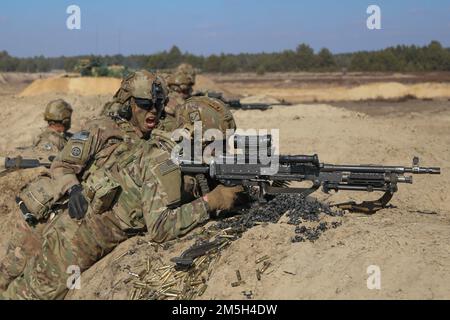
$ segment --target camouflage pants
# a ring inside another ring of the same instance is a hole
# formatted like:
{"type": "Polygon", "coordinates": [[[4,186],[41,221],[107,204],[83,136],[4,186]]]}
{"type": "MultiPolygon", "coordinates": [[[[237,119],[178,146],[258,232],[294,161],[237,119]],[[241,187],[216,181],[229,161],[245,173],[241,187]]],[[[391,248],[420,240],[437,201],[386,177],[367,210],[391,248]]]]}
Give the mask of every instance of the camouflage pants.
{"type": "Polygon", "coordinates": [[[21,240],[28,245],[23,247],[23,254],[19,260],[10,259],[1,264],[9,278],[14,277],[0,298],[13,299],[62,299],[68,291],[71,284],[68,280],[74,279],[70,267],[75,268],[81,272],[87,269],[112,250],[120,243],[127,239],[128,235],[120,228],[117,218],[112,212],[107,212],[101,215],[96,215],[88,213],[85,219],[81,221],[76,221],[70,218],[68,214],[64,212],[51,221],[44,231],[41,237],[35,237],[17,236],[12,246],[20,247],[17,241],[21,240]],[[17,265],[13,264],[18,261],[17,265]]]}
{"type": "Polygon", "coordinates": [[[19,209],[13,211],[10,217],[6,222],[6,226],[5,230],[9,233],[4,254],[0,261],[0,292],[6,290],[8,284],[22,273],[25,267],[27,259],[38,253],[40,249],[40,242],[41,230],[32,229],[25,221],[19,209]]]}

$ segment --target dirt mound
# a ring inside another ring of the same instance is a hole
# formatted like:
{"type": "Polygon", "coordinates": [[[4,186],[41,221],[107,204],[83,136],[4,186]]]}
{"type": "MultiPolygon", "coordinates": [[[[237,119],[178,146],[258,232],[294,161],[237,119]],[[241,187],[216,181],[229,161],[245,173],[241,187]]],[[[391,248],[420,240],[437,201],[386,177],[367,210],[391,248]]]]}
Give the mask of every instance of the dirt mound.
{"type": "MultiPolygon", "coordinates": [[[[80,77],[76,78],[68,77],[53,77],[46,79],[40,79],[36,80],[32,83],[19,94],[20,97],[25,97],[51,93],[70,94],[75,94],[84,96],[95,95],[113,95],[120,86],[121,80],[117,78],[113,78],[103,77],[99,78],[93,77],[80,77]]],[[[194,90],[222,92],[226,98],[234,96],[231,93],[218,85],[213,81],[207,77],[199,74],[196,79],[196,83],[194,90]]]]}
{"type": "Polygon", "coordinates": [[[265,95],[254,95],[256,96],[252,96],[246,97],[240,100],[242,104],[243,103],[247,103],[251,104],[255,103],[274,104],[278,104],[281,102],[280,101],[272,97],[265,95]]]}
{"type": "Polygon", "coordinates": [[[25,97],[19,97],[12,95],[3,96],[0,100],[0,125],[0,154],[5,155],[17,154],[19,152],[13,149],[20,146],[29,146],[34,137],[40,133],[41,128],[45,127],[46,123],[43,118],[45,107],[48,102],[55,99],[62,98],[71,104],[74,109],[71,132],[75,132],[80,129],[82,125],[86,120],[99,115],[103,106],[111,97],[111,95],[95,95],[82,97],[75,94],[63,94],[53,93],[35,96],[25,97]]]}
{"type": "Polygon", "coordinates": [[[224,94],[223,95],[226,99],[230,99],[237,96],[219,85],[207,76],[205,75],[197,75],[196,78],[196,83],[194,87],[194,91],[209,91],[216,92],[224,94]]]}
{"type": "Polygon", "coordinates": [[[51,75],[48,73],[27,73],[9,72],[4,73],[0,73],[0,94],[4,95],[7,94],[16,94],[20,92],[33,81],[37,79],[41,79],[49,77],[51,75]]]}
{"type": "MultiPolygon", "coordinates": [[[[222,256],[215,265],[206,290],[200,299],[244,299],[243,291],[252,293],[254,299],[329,299],[344,298],[351,299],[436,298],[449,298],[450,254],[446,247],[449,240],[449,195],[447,189],[450,159],[447,152],[449,141],[449,111],[438,114],[412,113],[405,122],[403,116],[372,117],[356,112],[321,104],[273,108],[267,111],[238,111],[234,113],[238,126],[244,128],[280,128],[281,149],[283,153],[319,153],[322,161],[333,163],[376,163],[409,165],[410,157],[415,154],[420,155],[425,165],[443,167],[443,175],[434,177],[417,177],[413,185],[401,185],[392,202],[394,208],[381,211],[373,216],[349,214],[341,218],[342,227],[327,230],[318,240],[293,243],[294,229],[284,217],[277,223],[258,226],[250,230],[224,250],[222,256]],[[367,268],[371,265],[380,266],[382,274],[382,290],[367,290],[367,268]],[[268,255],[271,265],[258,281],[255,271],[259,266],[255,259],[268,255]],[[230,284],[236,282],[236,270],[240,270],[244,284],[234,287],[230,284]],[[436,212],[439,214],[423,214],[419,212],[436,212]],[[422,133],[416,136],[416,130],[422,133]],[[397,128],[393,135],[392,128],[397,128]]],[[[67,295],[71,299],[128,299],[135,288],[136,277],[145,267],[147,259],[153,259],[154,251],[147,237],[131,239],[121,244],[109,255],[83,274],[82,289],[67,295]]],[[[343,193],[327,195],[318,192],[314,195],[329,203],[337,203],[349,200],[369,200],[378,195],[343,193]]],[[[168,250],[158,251],[165,264],[170,264],[169,259],[180,254],[189,244],[183,239],[168,250]]]]}
{"type": "Polygon", "coordinates": [[[88,77],[71,78],[65,77],[55,77],[47,79],[37,79],[21,92],[19,96],[24,97],[51,93],[74,94],[85,96],[94,95],[113,95],[120,86],[121,80],[116,78],[109,78],[105,77],[100,78],[88,77]]]}
{"type": "MultiPolygon", "coordinates": [[[[342,226],[325,231],[317,240],[292,243],[292,236],[299,235],[308,239],[315,236],[301,230],[295,235],[295,227],[288,224],[287,215],[276,223],[262,224],[252,228],[222,251],[221,257],[214,266],[208,286],[201,299],[244,299],[243,291],[251,292],[254,299],[407,299],[446,299],[450,298],[450,195],[448,188],[450,181],[450,102],[444,101],[438,112],[433,112],[428,101],[415,100],[413,111],[401,113],[388,112],[413,102],[393,103],[385,113],[374,116],[361,113],[361,109],[350,110],[323,104],[302,104],[285,107],[277,106],[265,112],[235,110],[234,115],[239,128],[280,128],[280,152],[288,154],[319,154],[321,161],[338,164],[351,163],[366,164],[409,165],[413,155],[420,156],[424,166],[441,166],[441,176],[416,176],[412,185],[402,184],[392,201],[393,207],[371,216],[348,214],[341,218],[342,226]],[[379,266],[381,271],[382,290],[367,290],[367,268],[372,265],[379,266]],[[258,281],[256,258],[269,255],[270,266],[258,281]],[[235,287],[230,284],[236,282],[236,269],[240,271],[245,284],[235,287]]],[[[67,298],[128,299],[135,288],[138,274],[145,269],[148,260],[160,257],[165,264],[169,264],[172,257],[177,256],[194,242],[185,237],[166,250],[154,247],[145,236],[128,239],[82,275],[82,289],[70,293],[67,298]]],[[[45,123],[41,117],[46,102],[61,96],[74,106],[74,132],[78,129],[83,121],[94,116],[111,95],[96,96],[50,93],[45,95],[28,97],[4,96],[0,101],[0,152],[13,152],[15,147],[27,144],[45,123]]],[[[290,96],[301,98],[330,98],[376,99],[380,94],[391,98],[397,95],[411,94],[419,97],[448,96],[450,85],[441,83],[405,84],[391,82],[348,87],[277,88],[273,85],[235,88],[238,95],[263,95],[291,101],[290,96]]],[[[22,171],[0,178],[0,221],[7,221],[13,208],[15,193],[36,171],[22,171]]],[[[356,194],[348,192],[325,194],[318,192],[313,195],[327,203],[337,203],[350,200],[371,200],[380,195],[356,194]]],[[[220,86],[203,76],[199,76],[198,88],[208,87],[212,90],[224,91],[220,86]]],[[[10,231],[5,224],[0,224],[0,257],[10,231]]],[[[313,231],[317,230],[315,225],[307,225],[313,231]]],[[[195,231],[204,234],[202,228],[195,231]]]]}
{"type": "Polygon", "coordinates": [[[431,82],[427,83],[405,84],[398,82],[384,82],[370,83],[359,85],[346,86],[342,85],[335,85],[327,86],[323,83],[313,83],[300,86],[293,83],[288,86],[282,87],[269,86],[265,83],[257,84],[248,84],[236,82],[223,84],[224,87],[233,93],[238,93],[248,96],[258,96],[265,95],[280,100],[285,100],[293,103],[316,102],[350,101],[385,100],[400,100],[406,97],[414,97],[418,99],[446,99],[450,98],[450,83],[437,83],[431,82]]]}

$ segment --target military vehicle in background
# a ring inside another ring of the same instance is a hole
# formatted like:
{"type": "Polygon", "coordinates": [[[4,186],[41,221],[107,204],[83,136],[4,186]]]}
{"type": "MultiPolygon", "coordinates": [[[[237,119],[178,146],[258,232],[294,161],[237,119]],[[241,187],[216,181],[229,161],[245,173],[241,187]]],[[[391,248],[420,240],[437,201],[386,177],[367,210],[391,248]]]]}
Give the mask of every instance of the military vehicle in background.
{"type": "Polygon", "coordinates": [[[75,66],[74,71],[80,74],[81,77],[113,77],[122,78],[128,71],[126,67],[121,65],[112,65],[108,66],[104,64],[102,64],[100,60],[96,58],[85,58],[79,60],[75,66]]]}

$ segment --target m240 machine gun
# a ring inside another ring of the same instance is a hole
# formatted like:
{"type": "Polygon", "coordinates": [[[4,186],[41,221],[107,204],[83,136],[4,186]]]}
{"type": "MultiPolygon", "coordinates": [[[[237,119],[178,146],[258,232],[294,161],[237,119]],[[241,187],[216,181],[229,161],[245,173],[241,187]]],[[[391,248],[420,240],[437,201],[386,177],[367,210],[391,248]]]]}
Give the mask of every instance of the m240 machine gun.
{"type": "MultiPolygon", "coordinates": [[[[257,194],[258,199],[263,201],[266,196],[287,193],[294,193],[306,196],[311,194],[321,188],[326,193],[333,191],[381,192],[384,194],[376,201],[365,201],[361,203],[350,202],[338,205],[340,208],[355,212],[374,213],[379,210],[386,207],[398,188],[398,184],[413,184],[413,175],[440,174],[440,167],[419,167],[419,158],[415,157],[412,166],[357,165],[342,165],[328,164],[320,162],[318,155],[277,155],[277,171],[268,173],[271,164],[264,164],[258,156],[248,154],[244,156],[223,154],[216,157],[208,163],[197,163],[191,160],[179,160],[182,173],[198,175],[204,175],[208,181],[214,181],[228,186],[241,185],[257,194]],[[311,181],[311,186],[306,188],[289,187],[289,183],[296,182],[311,181]]],[[[238,141],[252,141],[250,137],[234,136],[235,147],[238,141]]],[[[258,136],[255,141],[271,141],[270,135],[262,138],[258,136]]]]}

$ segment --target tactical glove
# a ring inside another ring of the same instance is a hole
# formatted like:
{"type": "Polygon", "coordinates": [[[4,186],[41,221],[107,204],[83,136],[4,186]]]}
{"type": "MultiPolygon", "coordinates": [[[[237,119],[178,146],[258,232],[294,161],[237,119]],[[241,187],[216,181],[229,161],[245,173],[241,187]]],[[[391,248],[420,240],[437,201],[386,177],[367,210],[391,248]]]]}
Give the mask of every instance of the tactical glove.
{"type": "Polygon", "coordinates": [[[231,187],[227,187],[222,185],[219,185],[211,192],[207,194],[204,198],[208,205],[210,211],[221,210],[230,210],[233,206],[237,198],[238,193],[244,191],[242,186],[231,187]]]}
{"type": "Polygon", "coordinates": [[[81,185],[74,185],[69,191],[69,198],[68,207],[69,215],[72,219],[81,220],[85,215],[87,211],[88,207],[88,203],[83,194],[82,193],[82,189],[81,185]]]}

